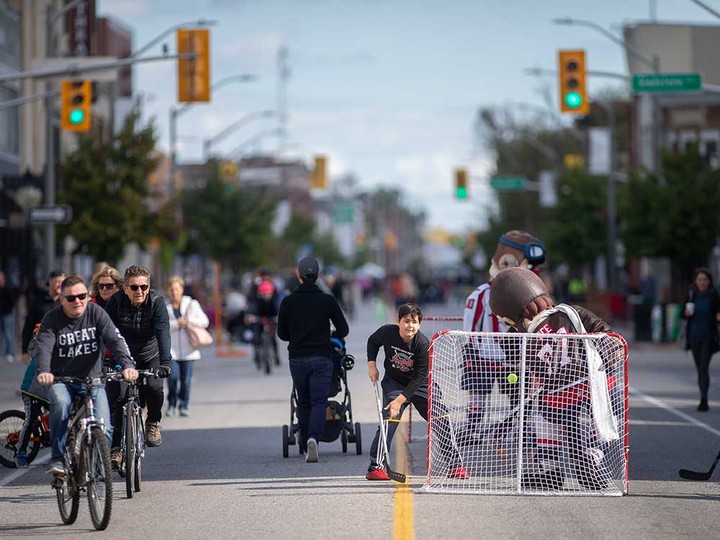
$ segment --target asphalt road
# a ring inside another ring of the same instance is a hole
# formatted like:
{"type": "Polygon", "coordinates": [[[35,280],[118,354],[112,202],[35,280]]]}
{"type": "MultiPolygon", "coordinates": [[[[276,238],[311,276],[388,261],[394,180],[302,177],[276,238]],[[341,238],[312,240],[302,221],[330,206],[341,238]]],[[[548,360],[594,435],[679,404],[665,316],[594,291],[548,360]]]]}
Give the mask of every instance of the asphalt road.
{"type": "MultiPolygon", "coordinates": [[[[720,522],[717,511],[719,470],[710,482],[687,482],[677,476],[680,467],[706,471],[720,448],[720,374],[714,365],[709,413],[698,413],[694,366],[690,358],[672,345],[630,344],[631,387],[630,492],[626,497],[569,497],[441,495],[420,492],[425,468],[425,426],[416,413],[413,419],[413,439],[407,446],[411,490],[403,491],[390,484],[365,481],[369,445],[375,429],[376,415],[364,364],[365,339],[378,325],[368,304],[352,322],[348,348],[359,362],[348,378],[354,419],[362,424],[363,455],[357,456],[352,442],[344,455],[339,441],[320,445],[320,464],[307,464],[292,445],[289,459],[282,458],[281,426],[290,420],[289,400],[291,384],[286,362],[270,376],[261,375],[251,364],[249,356],[216,355],[212,347],[196,365],[190,417],[163,419],[163,446],[146,450],[143,490],[131,500],[125,499],[124,482],[117,477],[112,520],[103,537],[120,539],[173,538],[391,538],[717,538],[720,522]]],[[[82,502],[78,521],[72,526],[62,526],[42,454],[38,462],[27,470],[0,469],[0,537],[72,536],[93,531],[86,503],[82,502]]],[[[0,367],[0,410],[22,406],[14,391],[22,376],[23,366],[3,363],[0,367]]],[[[459,315],[459,306],[424,306],[428,315],[459,315]]],[[[434,323],[423,327],[429,334],[434,323]]]]}

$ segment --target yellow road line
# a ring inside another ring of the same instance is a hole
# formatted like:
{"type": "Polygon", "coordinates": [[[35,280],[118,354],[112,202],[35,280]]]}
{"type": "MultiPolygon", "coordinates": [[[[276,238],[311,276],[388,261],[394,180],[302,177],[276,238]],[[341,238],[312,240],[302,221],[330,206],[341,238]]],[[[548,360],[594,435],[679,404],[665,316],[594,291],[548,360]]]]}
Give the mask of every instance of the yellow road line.
{"type": "Polygon", "coordinates": [[[410,479],[409,472],[407,439],[405,427],[408,423],[403,420],[395,434],[394,440],[396,440],[394,465],[396,471],[406,474],[407,479],[405,484],[396,484],[396,491],[394,500],[393,536],[394,540],[414,540],[414,534],[413,494],[409,484],[410,479]]]}

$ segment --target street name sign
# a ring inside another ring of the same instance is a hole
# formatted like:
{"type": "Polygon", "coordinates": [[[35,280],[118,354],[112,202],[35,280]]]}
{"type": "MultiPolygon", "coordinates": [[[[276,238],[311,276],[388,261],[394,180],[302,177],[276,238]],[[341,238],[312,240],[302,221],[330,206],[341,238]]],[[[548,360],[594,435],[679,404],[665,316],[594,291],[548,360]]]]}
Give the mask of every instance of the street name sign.
{"type": "Polygon", "coordinates": [[[698,73],[679,73],[677,74],[640,74],[632,76],[632,86],[633,92],[640,93],[646,92],[663,93],[686,92],[696,92],[702,90],[702,76],[698,73]]]}
{"type": "Polygon", "coordinates": [[[37,206],[28,208],[28,219],[31,224],[68,224],[72,219],[72,208],[68,205],[59,205],[55,206],[37,206]]]}
{"type": "Polygon", "coordinates": [[[524,190],[526,186],[526,178],[522,176],[492,176],[490,179],[490,186],[494,189],[500,191],[517,191],[524,190]]]}

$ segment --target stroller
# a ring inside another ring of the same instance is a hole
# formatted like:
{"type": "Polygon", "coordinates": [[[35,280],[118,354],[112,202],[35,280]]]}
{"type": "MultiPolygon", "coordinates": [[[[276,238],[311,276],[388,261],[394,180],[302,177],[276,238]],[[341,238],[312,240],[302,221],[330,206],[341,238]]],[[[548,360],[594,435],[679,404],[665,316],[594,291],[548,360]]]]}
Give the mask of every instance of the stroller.
{"type": "MultiPolygon", "coordinates": [[[[344,340],[332,336],[330,341],[333,349],[333,371],[330,388],[329,399],[343,393],[342,401],[328,399],[325,426],[319,442],[333,442],[340,437],[343,454],[347,452],[348,442],[355,444],[357,454],[362,455],[361,429],[359,422],[353,423],[350,391],[347,384],[347,372],[353,368],[355,360],[353,356],[346,351],[344,340]]],[[[282,425],[283,457],[287,458],[289,454],[289,446],[298,443],[300,455],[305,453],[304,444],[300,441],[299,426],[297,415],[297,395],[295,386],[293,385],[290,401],[290,424],[282,425]]]]}

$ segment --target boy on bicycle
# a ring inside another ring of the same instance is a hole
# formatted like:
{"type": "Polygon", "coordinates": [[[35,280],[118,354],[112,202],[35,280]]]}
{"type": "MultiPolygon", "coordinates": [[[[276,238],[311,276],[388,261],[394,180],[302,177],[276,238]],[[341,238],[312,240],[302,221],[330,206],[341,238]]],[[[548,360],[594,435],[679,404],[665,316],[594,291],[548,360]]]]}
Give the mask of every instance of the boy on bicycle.
{"type": "Polygon", "coordinates": [[[275,337],[278,311],[277,296],[275,287],[271,281],[262,281],[258,286],[256,292],[256,296],[251,299],[245,319],[246,324],[254,326],[254,352],[256,364],[258,360],[258,348],[262,345],[261,332],[265,331],[266,322],[271,335],[271,340],[274,356],[274,362],[276,366],[280,365],[280,361],[277,348],[277,343],[275,337]]]}
{"type": "MultiPolygon", "coordinates": [[[[37,381],[43,385],[51,385],[47,394],[50,401],[51,461],[48,474],[65,474],[63,459],[64,448],[67,436],[67,424],[74,398],[83,389],[77,384],[53,384],[55,376],[69,376],[81,378],[100,377],[103,373],[104,345],[111,351],[112,357],[122,365],[124,380],[135,380],[138,376],[133,359],[125,341],[103,308],[90,302],[87,288],[82,277],[75,275],[67,278],[62,282],[60,298],[61,305],[51,310],[44,316],[37,337],[37,381]]],[[[104,422],[108,443],[112,434],[109,407],[104,387],[95,387],[93,393],[98,415],[104,422]]]]}

